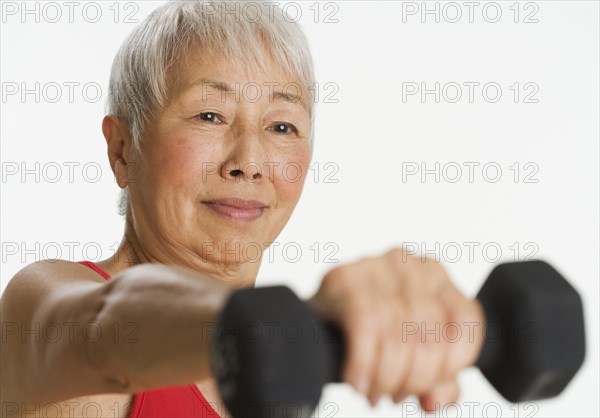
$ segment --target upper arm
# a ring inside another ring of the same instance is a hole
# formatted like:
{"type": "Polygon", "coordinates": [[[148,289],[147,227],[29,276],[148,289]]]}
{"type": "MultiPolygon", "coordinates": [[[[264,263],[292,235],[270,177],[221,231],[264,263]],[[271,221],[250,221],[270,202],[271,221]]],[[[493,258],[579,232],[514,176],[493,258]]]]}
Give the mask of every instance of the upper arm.
{"type": "Polygon", "coordinates": [[[0,385],[2,402],[11,401],[51,401],[66,397],[76,396],[78,391],[88,391],[95,383],[94,370],[89,365],[82,342],[85,338],[84,327],[92,321],[101,307],[106,281],[96,273],[81,264],[60,260],[44,260],[26,266],[11,279],[0,299],[0,311],[2,334],[0,355],[1,379],[0,385]]]}

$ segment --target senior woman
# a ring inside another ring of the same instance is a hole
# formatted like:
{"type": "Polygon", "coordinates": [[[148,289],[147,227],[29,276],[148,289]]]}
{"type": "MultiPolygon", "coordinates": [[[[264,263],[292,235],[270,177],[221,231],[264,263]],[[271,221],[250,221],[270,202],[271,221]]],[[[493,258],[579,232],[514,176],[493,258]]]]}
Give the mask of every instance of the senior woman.
{"type": "MultiPolygon", "coordinates": [[[[310,88],[315,79],[306,39],[297,24],[286,21],[280,9],[260,3],[256,20],[232,15],[233,3],[177,1],[160,6],[125,40],[112,66],[109,111],[102,124],[110,163],[120,188],[125,219],[124,235],[116,255],[97,264],[48,259],[25,267],[11,280],[1,299],[2,322],[20,324],[20,333],[2,338],[2,416],[22,416],[62,408],[62,416],[86,416],[92,401],[102,416],[227,416],[212,375],[208,353],[210,341],[202,334],[203,324],[213,322],[233,288],[254,286],[260,263],[243,257],[240,249],[251,243],[264,249],[275,240],[290,217],[300,197],[312,154],[313,98],[310,88]],[[48,325],[64,328],[59,340],[29,338],[27,331],[48,325]],[[301,169],[301,181],[288,182],[281,169],[291,162],[301,169]],[[95,338],[79,331],[83,325],[95,325],[95,338]]],[[[375,404],[381,396],[391,396],[396,403],[411,394],[418,395],[425,410],[457,399],[456,373],[475,362],[483,338],[450,342],[422,338],[421,331],[406,340],[399,325],[404,321],[427,324],[425,330],[447,322],[482,322],[482,310],[458,291],[438,263],[407,255],[399,248],[329,270],[309,303],[323,316],[338,323],[346,335],[347,349],[342,378],[375,404]]]]}

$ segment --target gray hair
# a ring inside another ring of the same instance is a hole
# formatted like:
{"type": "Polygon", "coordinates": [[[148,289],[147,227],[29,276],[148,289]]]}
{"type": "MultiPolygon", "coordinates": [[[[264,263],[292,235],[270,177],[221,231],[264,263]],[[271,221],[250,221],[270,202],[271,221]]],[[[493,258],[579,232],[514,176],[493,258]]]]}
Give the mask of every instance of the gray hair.
{"type": "MultiPolygon", "coordinates": [[[[197,46],[206,51],[217,51],[234,65],[265,70],[266,63],[271,59],[298,82],[306,93],[311,125],[311,145],[314,131],[314,70],[308,42],[300,26],[287,16],[283,10],[268,3],[260,2],[244,2],[232,0],[172,0],[153,11],[126,39],[117,53],[112,66],[107,106],[107,112],[124,120],[129,126],[134,152],[140,153],[145,124],[160,111],[168,99],[168,81],[169,69],[180,59],[188,56],[193,47],[197,46]]],[[[119,203],[119,214],[125,216],[129,205],[128,191],[126,186],[121,192],[119,203]]]]}

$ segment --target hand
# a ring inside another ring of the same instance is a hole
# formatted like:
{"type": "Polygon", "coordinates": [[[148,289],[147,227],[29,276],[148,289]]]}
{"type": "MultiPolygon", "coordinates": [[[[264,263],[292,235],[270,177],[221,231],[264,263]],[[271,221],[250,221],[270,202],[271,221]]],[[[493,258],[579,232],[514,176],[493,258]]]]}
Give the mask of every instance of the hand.
{"type": "Polygon", "coordinates": [[[468,299],[457,290],[440,264],[430,259],[413,256],[398,247],[379,257],[372,257],[335,268],[326,274],[318,291],[309,301],[321,316],[337,323],[345,333],[347,352],[342,374],[343,381],[350,383],[360,392],[368,396],[374,406],[382,395],[390,395],[396,403],[412,394],[418,395],[422,409],[433,411],[438,406],[457,401],[459,388],[456,379],[457,373],[464,368],[475,364],[483,343],[482,325],[485,317],[482,309],[477,301],[468,299]]]}

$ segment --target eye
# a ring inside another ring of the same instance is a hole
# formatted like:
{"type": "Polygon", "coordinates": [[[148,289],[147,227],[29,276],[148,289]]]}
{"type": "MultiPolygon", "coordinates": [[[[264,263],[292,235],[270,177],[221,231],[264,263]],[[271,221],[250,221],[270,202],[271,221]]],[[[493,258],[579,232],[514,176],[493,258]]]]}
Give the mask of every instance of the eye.
{"type": "Polygon", "coordinates": [[[202,112],[196,116],[196,118],[205,121],[218,123],[222,123],[222,121],[217,113],[211,112],[202,112]]]}
{"type": "Polygon", "coordinates": [[[272,126],[273,131],[277,133],[284,134],[294,133],[298,133],[297,129],[294,125],[287,123],[278,122],[272,126]]]}

